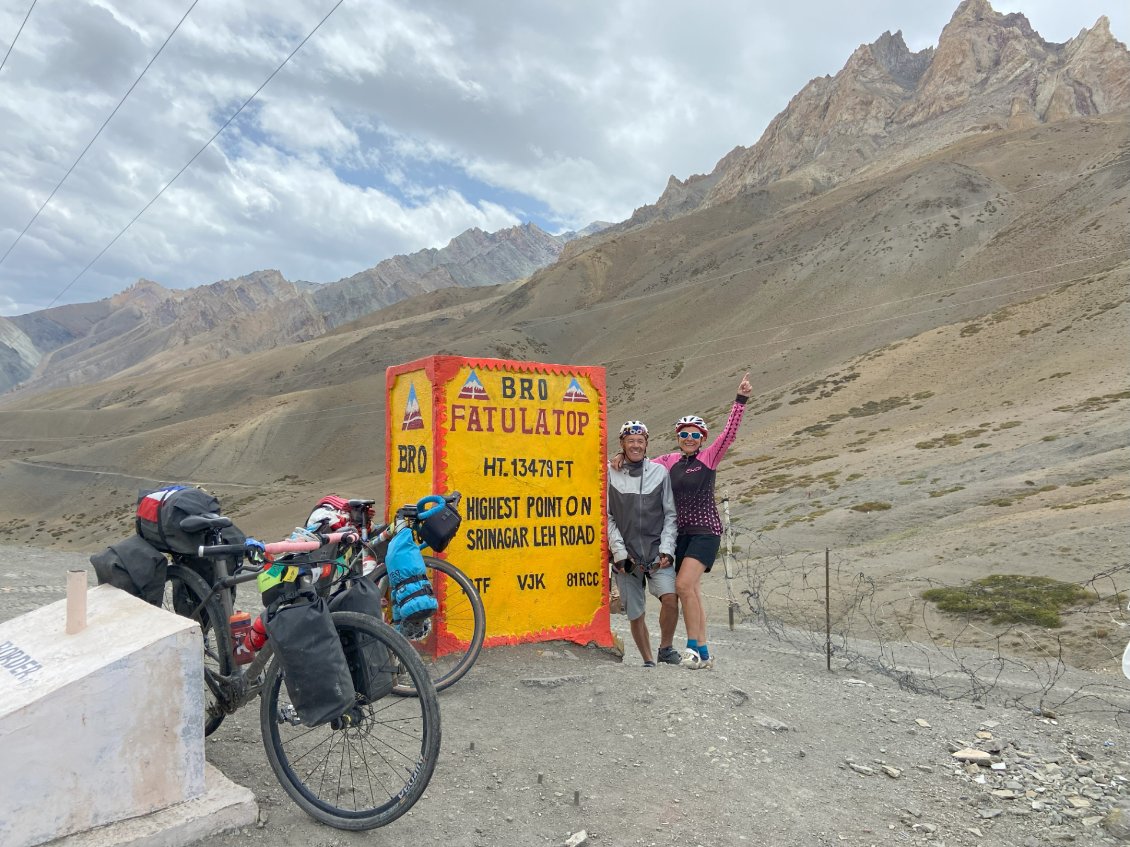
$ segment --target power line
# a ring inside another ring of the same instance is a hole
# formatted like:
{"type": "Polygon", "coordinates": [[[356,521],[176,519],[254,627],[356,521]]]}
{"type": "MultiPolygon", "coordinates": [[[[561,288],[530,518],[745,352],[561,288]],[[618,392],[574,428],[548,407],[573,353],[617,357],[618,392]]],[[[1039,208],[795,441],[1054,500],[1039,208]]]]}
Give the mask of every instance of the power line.
{"type": "Polygon", "coordinates": [[[37,0],[33,0],[17,32],[2,61],[0,61],[0,71],[2,71],[23,29],[26,24],[29,17],[36,4],[37,0]]]}
{"type": "Polygon", "coordinates": [[[53,306],[129,229],[194,162],[256,97],[329,18],[345,0],[339,0],[330,10],[287,56],[282,62],[205,143],[190,159],[125,226],[51,301],[46,308],[53,306]]]}
{"type": "Polygon", "coordinates": [[[137,78],[125,93],[85,147],[16,238],[0,258],[1,265],[33,224],[103,131],[150,68],[199,1],[193,0],[191,5],[169,34],[137,78]]]}

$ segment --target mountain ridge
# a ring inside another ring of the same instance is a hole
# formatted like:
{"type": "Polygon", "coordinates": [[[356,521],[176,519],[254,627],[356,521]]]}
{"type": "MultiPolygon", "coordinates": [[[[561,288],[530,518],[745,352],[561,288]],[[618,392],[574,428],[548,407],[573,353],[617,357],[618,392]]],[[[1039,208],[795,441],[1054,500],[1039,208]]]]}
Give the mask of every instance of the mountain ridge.
{"type": "Polygon", "coordinates": [[[140,373],[172,365],[197,364],[307,340],[401,300],[443,288],[491,285],[519,279],[556,259],[569,235],[553,236],[530,223],[488,233],[474,227],[452,238],[444,247],[393,256],[358,274],[325,284],[289,281],[273,268],[184,290],[168,289],[147,278],[98,303],[64,306],[12,318],[0,318],[0,392],[17,386],[34,391],[95,381],[121,373],[140,373]]]}

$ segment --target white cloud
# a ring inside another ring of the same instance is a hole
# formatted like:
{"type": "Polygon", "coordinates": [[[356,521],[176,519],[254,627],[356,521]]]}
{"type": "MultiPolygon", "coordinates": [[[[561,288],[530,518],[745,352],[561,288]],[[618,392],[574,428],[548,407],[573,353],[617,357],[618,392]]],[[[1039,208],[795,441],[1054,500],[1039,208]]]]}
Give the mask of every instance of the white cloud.
{"type": "MultiPolygon", "coordinates": [[[[290,277],[325,281],[356,272],[390,255],[443,244],[471,225],[490,231],[534,217],[550,226],[580,227],[595,219],[618,220],[657,198],[669,176],[708,172],[733,146],[754,144],[773,115],[812,77],[836,72],[856,46],[899,28],[913,50],[933,44],[956,5],[878,0],[767,5],[728,0],[696,5],[628,0],[514,4],[508,0],[455,5],[438,0],[345,2],[236,121],[64,297],[62,303],[108,296],[143,275],[170,286],[197,285],[271,266],[290,277]]],[[[297,0],[262,3],[205,1],[195,8],[79,166],[0,268],[0,314],[43,308],[176,173],[331,7],[297,0]]],[[[39,0],[0,77],[0,253],[6,250],[188,8],[133,0],[39,0]]],[[[1063,42],[1107,12],[1116,36],[1127,39],[1130,12],[1101,0],[997,0],[998,11],[1023,11],[1046,39],[1063,42]]],[[[0,6],[0,49],[5,49],[27,11],[24,3],[0,6]]]]}

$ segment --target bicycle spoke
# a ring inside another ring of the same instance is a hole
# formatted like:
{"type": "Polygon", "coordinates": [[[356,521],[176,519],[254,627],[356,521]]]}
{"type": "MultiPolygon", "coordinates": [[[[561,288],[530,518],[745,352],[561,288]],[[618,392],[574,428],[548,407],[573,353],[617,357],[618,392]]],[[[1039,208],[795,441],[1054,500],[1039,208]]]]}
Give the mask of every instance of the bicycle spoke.
{"type": "MultiPolygon", "coordinates": [[[[359,700],[345,719],[313,727],[287,722],[282,716],[291,712],[280,669],[274,665],[268,673],[261,713],[268,758],[284,789],[300,806],[319,820],[347,829],[365,829],[384,825],[404,813],[423,794],[439,751],[438,705],[433,691],[425,691],[424,698],[407,700],[389,695],[373,704],[359,700]]],[[[371,645],[380,647],[370,653],[381,656],[386,649],[411,667],[413,678],[427,682],[422,665],[409,645],[393,631],[358,613],[334,612],[334,619],[344,642],[356,650],[371,645]]]]}

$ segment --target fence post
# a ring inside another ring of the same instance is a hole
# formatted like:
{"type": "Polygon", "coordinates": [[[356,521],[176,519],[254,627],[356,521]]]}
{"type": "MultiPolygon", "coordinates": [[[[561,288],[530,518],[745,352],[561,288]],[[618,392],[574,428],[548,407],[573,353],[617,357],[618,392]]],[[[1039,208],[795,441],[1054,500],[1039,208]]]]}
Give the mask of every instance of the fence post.
{"type": "Polygon", "coordinates": [[[76,634],[84,629],[87,623],[87,577],[85,569],[70,569],[67,576],[66,591],[66,611],[65,632],[69,635],[76,634]]]}
{"type": "Polygon", "coordinates": [[[830,549],[826,547],[825,554],[825,613],[826,635],[826,656],[827,670],[831,672],[831,657],[832,653],[830,623],[830,549]]]}
{"type": "Polygon", "coordinates": [[[732,586],[733,575],[732,560],[732,531],[730,519],[728,494],[722,496],[724,528],[725,548],[723,560],[725,580],[727,592],[729,629],[733,632],[735,625],[736,601],[734,597],[732,586]]]}

